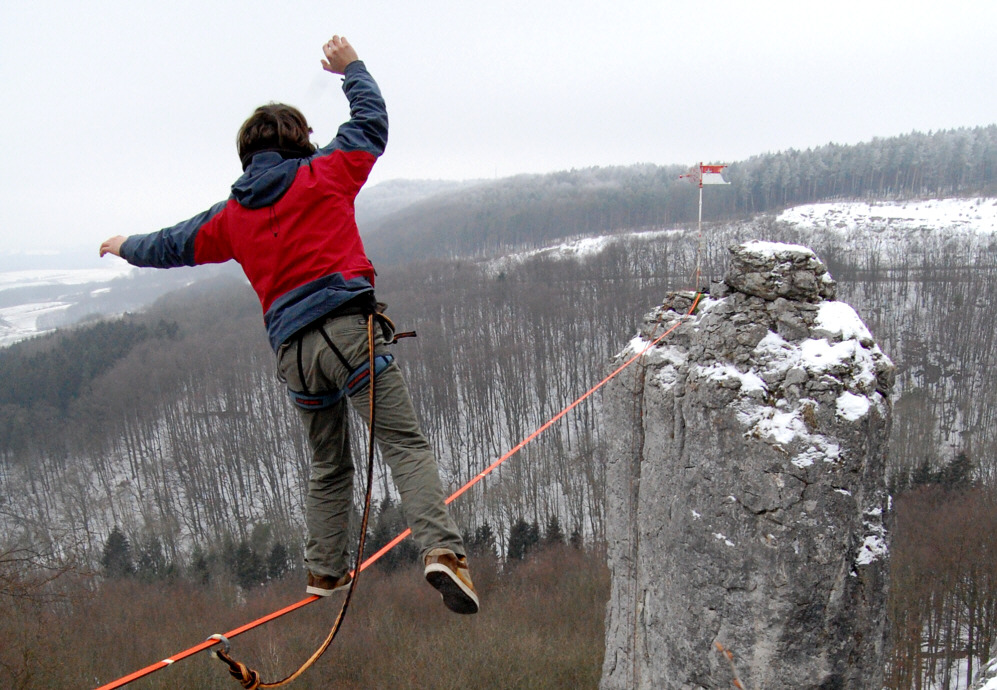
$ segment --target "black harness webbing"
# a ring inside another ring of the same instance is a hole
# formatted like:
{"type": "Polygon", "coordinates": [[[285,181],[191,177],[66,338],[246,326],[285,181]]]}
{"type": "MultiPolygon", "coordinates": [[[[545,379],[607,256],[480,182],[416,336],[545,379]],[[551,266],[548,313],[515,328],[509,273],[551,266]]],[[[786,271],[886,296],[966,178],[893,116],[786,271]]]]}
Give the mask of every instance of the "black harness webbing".
{"type": "MultiPolygon", "coordinates": [[[[324,327],[320,326],[318,330],[327,345],[343,366],[350,372],[344,387],[336,391],[312,393],[305,382],[305,377],[300,336],[297,341],[297,368],[303,391],[288,390],[292,400],[300,408],[312,411],[326,409],[335,405],[345,396],[350,397],[366,388],[370,380],[370,362],[366,361],[358,367],[353,367],[341,351],[334,343],[324,327]]],[[[394,344],[399,338],[416,337],[416,332],[412,331],[395,334],[394,325],[383,313],[376,313],[372,316],[381,326],[386,344],[394,344]]],[[[393,354],[384,354],[373,357],[375,378],[395,360],[393,354]]]]}
{"type": "MultiPolygon", "coordinates": [[[[333,392],[313,394],[306,392],[289,391],[292,401],[300,408],[312,411],[326,409],[336,404],[345,396],[351,397],[366,388],[370,382],[370,364],[368,360],[350,372],[344,387],[333,392]]],[[[376,377],[393,362],[394,356],[390,353],[374,356],[374,376],[376,377]]]]}

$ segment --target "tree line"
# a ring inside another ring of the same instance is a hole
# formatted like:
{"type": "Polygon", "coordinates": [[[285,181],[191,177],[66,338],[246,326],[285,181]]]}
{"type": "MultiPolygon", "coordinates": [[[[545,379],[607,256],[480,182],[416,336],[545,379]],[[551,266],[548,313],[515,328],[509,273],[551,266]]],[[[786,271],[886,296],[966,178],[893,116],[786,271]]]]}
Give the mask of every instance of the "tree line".
{"type": "MultiPolygon", "coordinates": [[[[524,175],[481,184],[438,195],[377,220],[364,239],[370,254],[377,264],[396,264],[416,258],[449,258],[544,246],[558,239],[624,229],[669,226],[696,221],[698,212],[697,189],[679,177],[689,166],[644,164],[631,166],[580,169],[541,175],[524,175]]],[[[731,186],[710,196],[705,219],[715,221],[777,210],[794,205],[836,199],[896,199],[997,194],[997,125],[883,137],[855,145],[830,144],[813,148],[769,153],[730,163],[725,175],[731,186]]]]}

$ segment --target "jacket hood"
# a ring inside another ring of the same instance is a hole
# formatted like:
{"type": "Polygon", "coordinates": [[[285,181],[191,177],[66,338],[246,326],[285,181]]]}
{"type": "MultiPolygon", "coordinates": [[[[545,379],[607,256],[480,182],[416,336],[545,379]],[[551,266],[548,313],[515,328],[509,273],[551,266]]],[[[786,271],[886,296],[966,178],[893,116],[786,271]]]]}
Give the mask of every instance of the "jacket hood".
{"type": "Polygon", "coordinates": [[[269,206],[279,200],[292,184],[301,165],[307,162],[308,158],[298,158],[284,159],[279,153],[270,151],[256,154],[242,176],[232,186],[232,196],[243,207],[254,209],[269,206]]]}

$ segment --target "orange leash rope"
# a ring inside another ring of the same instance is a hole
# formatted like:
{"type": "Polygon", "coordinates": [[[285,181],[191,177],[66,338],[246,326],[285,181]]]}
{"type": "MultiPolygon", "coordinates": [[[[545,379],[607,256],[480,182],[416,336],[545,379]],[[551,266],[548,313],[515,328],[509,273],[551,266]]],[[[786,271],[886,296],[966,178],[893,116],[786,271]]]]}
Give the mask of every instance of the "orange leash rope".
{"type": "MultiPolygon", "coordinates": [[[[678,321],[562,410],[448,497],[444,502],[448,505],[465,493],[538,436],[591,396],[669,335],[684,322],[684,318],[678,321]]],[[[98,688],[95,690],[113,690],[221,643],[227,648],[230,639],[292,612],[323,598],[315,594],[304,599],[221,635],[214,635],[201,643],[98,688]]],[[[411,529],[406,529],[383,547],[363,561],[356,570],[344,605],[345,609],[357,580],[356,575],[369,567],[411,534],[411,529]]],[[[694,313],[703,294],[697,292],[689,309],[683,317],[688,317],[694,313]]],[[[323,644],[322,653],[327,649],[335,634],[335,627],[327,641],[323,644]]],[[[276,687],[276,685],[251,685],[246,687],[276,687]]],[[[362,550],[366,529],[362,533],[360,545],[362,550]]],[[[306,667],[291,675],[296,678],[306,667]]],[[[343,613],[342,609],[336,623],[337,628],[343,613]]],[[[366,527],[366,510],[363,522],[366,527]]],[[[357,558],[363,558],[361,550],[357,558]]],[[[370,485],[368,485],[368,505],[370,485]]]]}

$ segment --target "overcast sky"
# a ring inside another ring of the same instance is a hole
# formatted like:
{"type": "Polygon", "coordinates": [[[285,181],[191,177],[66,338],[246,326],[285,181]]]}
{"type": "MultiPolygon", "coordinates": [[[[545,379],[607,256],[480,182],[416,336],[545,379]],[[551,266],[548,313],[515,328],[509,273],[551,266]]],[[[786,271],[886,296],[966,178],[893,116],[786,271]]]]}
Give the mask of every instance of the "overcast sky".
{"type": "Polygon", "coordinates": [[[391,121],[390,145],[368,184],[399,178],[470,179],[608,165],[730,162],[768,151],[864,141],[876,136],[997,123],[997,2],[841,1],[516,0],[266,1],[6,0],[0,4],[0,82],[3,88],[3,165],[0,172],[0,253],[98,244],[109,235],[150,232],[184,219],[225,198],[240,169],[233,142],[238,127],[257,105],[274,100],[297,104],[311,121],[317,143],[326,144],[349,112],[337,77],[321,71],[321,46],[334,32],[347,36],[383,89],[391,121]]]}

